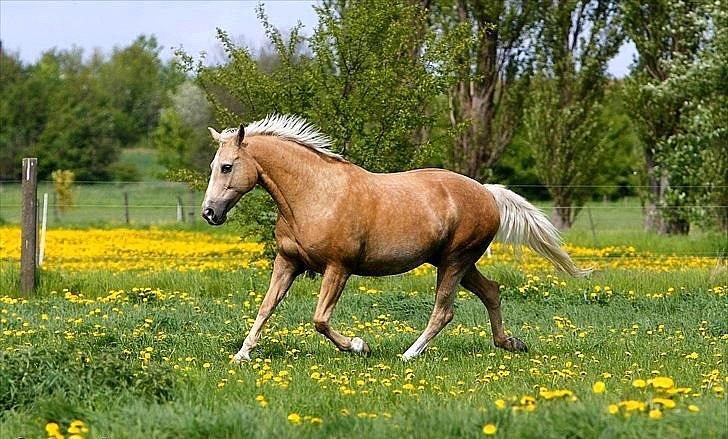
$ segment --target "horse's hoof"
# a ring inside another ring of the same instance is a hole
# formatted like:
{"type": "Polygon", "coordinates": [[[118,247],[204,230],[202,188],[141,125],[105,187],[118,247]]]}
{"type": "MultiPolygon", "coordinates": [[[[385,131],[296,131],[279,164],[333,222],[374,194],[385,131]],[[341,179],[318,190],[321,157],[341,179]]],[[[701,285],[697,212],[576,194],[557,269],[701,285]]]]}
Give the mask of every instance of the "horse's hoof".
{"type": "Polygon", "coordinates": [[[502,342],[495,345],[500,348],[501,348],[510,352],[528,352],[528,348],[524,342],[519,339],[512,336],[507,338],[502,342]]]}
{"type": "Polygon", "coordinates": [[[240,364],[251,361],[251,358],[248,352],[240,351],[233,357],[234,362],[240,364]]]}
{"type": "Polygon", "coordinates": [[[358,337],[351,338],[351,352],[359,354],[363,356],[370,356],[371,350],[367,343],[362,339],[358,337]]]}
{"type": "Polygon", "coordinates": [[[410,355],[406,353],[405,353],[400,356],[400,357],[402,361],[406,363],[416,358],[416,355],[410,355]]]}

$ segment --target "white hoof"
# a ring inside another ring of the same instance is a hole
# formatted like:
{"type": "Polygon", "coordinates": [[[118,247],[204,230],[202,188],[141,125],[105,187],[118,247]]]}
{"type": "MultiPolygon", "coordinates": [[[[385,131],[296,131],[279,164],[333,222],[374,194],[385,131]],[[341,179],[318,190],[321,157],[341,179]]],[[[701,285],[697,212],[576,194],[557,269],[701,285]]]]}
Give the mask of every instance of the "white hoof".
{"type": "Polygon", "coordinates": [[[366,342],[362,339],[358,337],[353,337],[350,341],[350,348],[351,352],[358,353],[358,354],[367,355],[370,353],[370,349],[366,342]]]}
{"type": "Polygon", "coordinates": [[[234,362],[239,363],[251,361],[251,359],[249,354],[250,353],[242,350],[235,354],[234,358],[234,362]]]}
{"type": "Polygon", "coordinates": [[[358,337],[355,337],[351,339],[351,350],[358,353],[362,352],[364,348],[364,340],[358,337]]]}

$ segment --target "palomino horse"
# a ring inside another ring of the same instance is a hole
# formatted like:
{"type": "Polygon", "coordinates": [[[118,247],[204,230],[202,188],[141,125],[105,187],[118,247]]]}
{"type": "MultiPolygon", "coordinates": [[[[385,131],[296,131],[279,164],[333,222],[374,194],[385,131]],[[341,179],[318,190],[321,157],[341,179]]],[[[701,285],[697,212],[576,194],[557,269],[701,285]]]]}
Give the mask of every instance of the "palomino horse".
{"type": "Polygon", "coordinates": [[[202,216],[211,226],[225,223],[227,212],[258,183],[271,195],[279,210],[275,233],[278,249],[268,290],[248,335],[234,359],[239,362],[248,359],[259,339],[264,325],[297,276],[308,269],[324,275],[313,320],[316,330],[328,338],[339,350],[369,354],[369,346],[359,337],[345,337],[331,327],[329,321],[349,277],[354,274],[380,276],[406,272],[424,263],[437,267],[435,304],[426,329],[403,355],[405,360],[418,356],[453,317],[453,302],[458,284],[473,292],[486,307],[491,323],[494,345],[510,351],[527,351],[526,345],[520,339],[506,336],[500,310],[499,285],[483,276],[475,265],[496,235],[506,242],[528,245],[560,269],[574,276],[584,276],[591,271],[578,269],[560,246],[560,235],[543,213],[518,195],[499,185],[482,185],[471,179],[448,170],[429,169],[387,174],[371,173],[330,151],[328,138],[302,119],[294,116],[273,115],[249,125],[217,132],[208,128],[219,146],[211,165],[211,175],[202,206],[202,216]]]}

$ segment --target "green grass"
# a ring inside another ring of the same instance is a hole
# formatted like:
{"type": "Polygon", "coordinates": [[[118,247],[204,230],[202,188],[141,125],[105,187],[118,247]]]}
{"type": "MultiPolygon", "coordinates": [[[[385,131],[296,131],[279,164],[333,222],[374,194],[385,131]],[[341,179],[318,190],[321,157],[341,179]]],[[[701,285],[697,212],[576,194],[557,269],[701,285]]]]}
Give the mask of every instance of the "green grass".
{"type": "MultiPolygon", "coordinates": [[[[269,273],[252,270],[237,272],[42,272],[37,294],[25,302],[0,301],[0,437],[43,437],[46,423],[54,420],[65,428],[74,419],[82,419],[92,429],[87,437],[234,437],[481,437],[484,423],[497,424],[499,437],[724,437],[728,427],[725,396],[712,390],[725,385],[728,299],[713,287],[728,288],[726,268],[659,273],[639,270],[602,270],[588,279],[563,279],[566,285],[554,286],[543,272],[537,282],[514,267],[501,264],[484,268],[485,274],[503,284],[503,311],[507,329],[524,340],[531,350],[526,354],[510,354],[492,347],[488,318],[480,302],[464,291],[457,296],[455,319],[420,358],[404,364],[399,357],[423,330],[433,305],[433,275],[351,279],[331,323],[348,336],[361,335],[374,350],[369,359],[339,352],[314,331],[311,320],[321,279],[300,278],[272,318],[254,355],[256,362],[236,367],[228,359],[241,345],[268,284],[269,273]],[[664,411],[661,421],[647,417],[654,390],[633,388],[632,380],[670,375],[680,387],[691,387],[690,394],[675,397],[677,408],[664,411]],[[631,399],[648,403],[648,410],[628,416],[608,414],[608,405],[631,399]],[[573,391],[578,400],[542,400],[538,395],[540,386],[573,391]],[[524,394],[537,398],[537,410],[528,413],[511,409],[524,394]],[[323,419],[321,425],[294,425],[286,419],[291,413],[323,419]],[[93,301],[78,304],[64,298],[64,287],[93,301]],[[265,377],[266,369],[289,382],[286,389],[265,377]],[[594,395],[592,383],[604,380],[608,392],[594,395]],[[97,300],[122,288],[124,300],[97,300]],[[508,401],[505,411],[494,407],[497,399],[508,401]],[[267,408],[256,402],[257,395],[265,395],[267,408]],[[518,290],[530,281],[538,290],[518,290]],[[151,346],[150,361],[139,358],[151,346]],[[311,377],[314,372],[328,378],[321,382],[311,377]],[[689,412],[688,405],[698,406],[699,413],[689,412]]],[[[56,220],[50,213],[50,227],[124,227],[123,192],[129,193],[131,207],[131,227],[203,228],[210,233],[231,232],[230,227],[210,228],[200,222],[175,223],[177,195],[197,211],[201,194],[192,203],[184,186],[160,182],[76,186],[77,207],[56,220]]],[[[630,245],[655,254],[726,255],[726,236],[694,229],[688,237],[666,237],[642,232],[640,207],[636,199],[592,204],[592,223],[585,210],[564,238],[568,243],[584,246],[630,245]]],[[[0,184],[0,217],[15,225],[19,216],[19,186],[0,184]]],[[[17,263],[0,265],[0,296],[18,288],[17,263]]],[[[38,193],[50,190],[45,182],[38,193]]]]}
{"type": "MultiPolygon", "coordinates": [[[[340,352],[314,331],[311,321],[320,279],[300,278],[272,318],[254,355],[258,360],[240,367],[229,364],[229,356],[239,348],[269,281],[267,272],[145,273],[43,273],[38,294],[25,303],[0,303],[1,327],[13,335],[0,334],[0,401],[4,404],[0,422],[2,437],[40,437],[49,420],[67,426],[72,419],[82,419],[92,428],[89,437],[481,437],[484,423],[496,423],[499,437],[724,437],[727,427],[725,398],[711,391],[717,385],[725,386],[728,300],[709,289],[728,283],[725,272],[690,271],[663,273],[609,270],[586,280],[565,279],[565,286],[538,285],[551,293],[547,299],[538,293],[521,294],[517,287],[527,282],[524,273],[502,265],[485,269],[485,274],[503,283],[503,310],[507,328],[530,346],[528,354],[510,354],[492,347],[487,316],[480,302],[464,292],[457,298],[455,319],[421,357],[405,364],[398,358],[424,327],[433,303],[433,276],[403,276],[351,279],[335,313],[332,325],[346,334],[362,336],[374,350],[369,359],[340,352]],[[671,376],[679,387],[692,387],[690,394],[676,397],[677,408],[664,411],[662,420],[650,420],[645,412],[628,416],[608,414],[607,405],[630,399],[649,402],[655,391],[635,389],[631,381],[656,375],[671,376]],[[127,290],[125,302],[77,304],[63,298],[63,287],[92,298],[106,296],[110,288],[127,290]],[[495,409],[494,400],[518,398],[524,395],[537,396],[537,409],[531,413],[495,409]],[[573,391],[578,400],[543,400],[538,397],[538,386],[573,391]],[[291,413],[322,418],[322,425],[294,425],[286,420],[291,413]],[[275,377],[286,370],[287,389],[264,377],[264,358],[275,377]],[[590,298],[595,285],[612,287],[613,295],[590,298]],[[591,385],[600,379],[608,385],[606,394],[592,394],[591,385]],[[408,383],[418,384],[424,379],[423,390],[392,392],[408,383]],[[706,376],[717,369],[720,377],[706,388],[706,376]],[[154,348],[148,363],[139,358],[146,347],[154,348]],[[330,378],[322,382],[310,378],[313,371],[330,378]],[[145,287],[162,288],[166,298],[149,291],[145,287]],[[565,327],[558,327],[553,316],[568,319],[565,327]],[[256,395],[265,395],[267,408],[256,402],[256,395]],[[701,408],[697,414],[686,410],[690,403],[701,408]],[[485,379],[500,371],[503,377],[485,379]],[[341,387],[357,393],[342,394],[341,387]]],[[[17,273],[10,269],[0,272],[0,285],[14,283],[17,273]]]]}

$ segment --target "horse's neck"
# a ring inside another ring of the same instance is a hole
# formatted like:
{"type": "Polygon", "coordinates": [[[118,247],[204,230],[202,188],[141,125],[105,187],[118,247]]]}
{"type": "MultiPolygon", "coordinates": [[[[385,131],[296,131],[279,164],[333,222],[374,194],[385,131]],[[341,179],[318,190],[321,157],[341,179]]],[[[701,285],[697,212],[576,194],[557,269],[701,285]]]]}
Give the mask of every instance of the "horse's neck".
{"type": "Polygon", "coordinates": [[[272,197],[286,221],[293,226],[297,223],[296,217],[307,216],[313,210],[324,208],[328,199],[346,184],[348,174],[352,166],[323,157],[313,150],[293,142],[271,136],[256,136],[248,140],[249,152],[259,165],[259,181],[272,197]]]}

